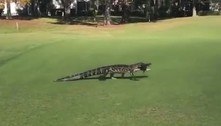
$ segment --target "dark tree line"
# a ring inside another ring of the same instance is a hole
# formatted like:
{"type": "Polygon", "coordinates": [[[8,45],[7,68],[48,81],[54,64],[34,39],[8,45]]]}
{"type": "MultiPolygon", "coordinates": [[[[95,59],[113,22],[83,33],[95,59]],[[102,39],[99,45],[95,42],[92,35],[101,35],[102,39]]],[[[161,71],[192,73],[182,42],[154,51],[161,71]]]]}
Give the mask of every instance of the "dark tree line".
{"type": "MultiPolygon", "coordinates": [[[[193,16],[193,7],[195,6],[197,12],[202,10],[204,11],[209,10],[209,4],[210,0],[118,0],[117,2],[114,0],[92,0],[88,1],[80,0],[55,0],[62,8],[55,8],[53,4],[52,0],[13,0],[19,3],[23,6],[24,10],[18,10],[19,14],[23,16],[41,17],[46,16],[60,15],[64,21],[71,21],[72,17],[87,16],[94,16],[95,21],[98,13],[104,16],[103,21],[104,19],[104,24],[108,25],[111,24],[111,15],[121,16],[121,23],[125,23],[129,22],[131,16],[139,16],[144,18],[148,21],[152,21],[156,20],[160,18],[170,17],[189,16],[193,16]],[[73,2],[75,5],[73,10],[73,2]]],[[[0,4],[6,2],[7,9],[7,13],[6,18],[11,20],[10,3],[11,0],[0,0],[0,4]]]]}

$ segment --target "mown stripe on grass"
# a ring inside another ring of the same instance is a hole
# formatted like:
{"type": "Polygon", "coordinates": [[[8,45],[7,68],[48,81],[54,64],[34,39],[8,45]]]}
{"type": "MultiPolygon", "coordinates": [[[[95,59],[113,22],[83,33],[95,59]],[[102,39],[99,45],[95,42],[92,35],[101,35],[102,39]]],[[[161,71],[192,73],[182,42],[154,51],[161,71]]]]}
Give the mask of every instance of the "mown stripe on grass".
{"type": "Polygon", "coordinates": [[[37,46],[25,49],[22,50],[24,51],[18,52],[18,53],[7,58],[3,60],[0,60],[0,68],[9,62],[18,58],[24,55],[25,54],[29,53],[33,51],[44,47],[47,46],[51,45],[53,43],[48,43],[44,44],[38,45],[37,46]]]}

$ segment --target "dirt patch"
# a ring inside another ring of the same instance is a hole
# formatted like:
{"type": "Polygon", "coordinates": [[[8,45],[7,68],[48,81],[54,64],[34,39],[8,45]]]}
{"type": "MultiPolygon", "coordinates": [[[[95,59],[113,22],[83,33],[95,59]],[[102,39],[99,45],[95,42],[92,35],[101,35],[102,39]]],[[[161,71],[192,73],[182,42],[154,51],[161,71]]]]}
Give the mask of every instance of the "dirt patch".
{"type": "Polygon", "coordinates": [[[24,20],[16,19],[10,20],[0,19],[0,28],[13,29],[17,30],[16,29],[18,24],[19,30],[26,31],[48,31],[48,30],[52,31],[56,31],[73,32],[88,32],[97,33],[103,31],[109,31],[121,29],[125,26],[123,25],[113,25],[105,26],[101,24],[97,25],[91,25],[73,24],[58,24],[56,19],[44,18],[38,18],[40,19],[24,20]]]}
{"type": "Polygon", "coordinates": [[[1,19],[0,22],[0,28],[10,28],[16,30],[16,23],[18,24],[19,28],[19,30],[24,31],[51,31],[69,33],[73,34],[77,32],[78,33],[89,34],[91,35],[102,34],[106,32],[108,34],[113,31],[116,31],[120,33],[125,32],[128,28],[132,27],[138,30],[134,30],[136,31],[147,31],[151,32],[156,31],[162,31],[170,29],[178,26],[191,24],[189,23],[196,19],[193,17],[189,17],[191,18],[180,18],[164,20],[160,20],[156,22],[152,23],[134,23],[115,25],[111,25],[105,26],[101,23],[98,24],[94,23],[90,23],[93,25],[75,24],[77,23],[69,24],[59,24],[57,19],[49,18],[28,19],[17,19],[9,20],[1,19]]]}

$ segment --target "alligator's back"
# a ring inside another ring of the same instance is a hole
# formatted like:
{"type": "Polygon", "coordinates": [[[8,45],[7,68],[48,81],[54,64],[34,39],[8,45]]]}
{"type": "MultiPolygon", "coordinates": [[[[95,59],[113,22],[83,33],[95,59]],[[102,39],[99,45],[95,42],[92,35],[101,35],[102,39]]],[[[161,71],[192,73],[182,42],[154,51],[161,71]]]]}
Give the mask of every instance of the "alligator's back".
{"type": "Polygon", "coordinates": [[[85,71],[86,72],[77,73],[72,75],[57,79],[56,81],[68,81],[82,79],[92,76],[101,75],[103,75],[105,78],[109,73],[111,77],[112,76],[116,73],[118,74],[122,74],[123,77],[125,73],[131,73],[132,76],[133,74],[133,72],[140,71],[138,70],[145,71],[151,64],[152,63],[146,64],[141,62],[139,63],[129,65],[123,64],[119,64],[104,66],[89,70],[85,71]]]}

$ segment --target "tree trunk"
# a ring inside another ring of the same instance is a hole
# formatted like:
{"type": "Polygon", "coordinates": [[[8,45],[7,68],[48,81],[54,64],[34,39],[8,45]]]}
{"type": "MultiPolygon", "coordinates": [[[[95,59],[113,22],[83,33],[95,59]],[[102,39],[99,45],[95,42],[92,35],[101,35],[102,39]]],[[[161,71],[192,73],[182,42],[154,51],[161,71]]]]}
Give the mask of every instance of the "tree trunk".
{"type": "Polygon", "coordinates": [[[36,8],[37,16],[39,17],[43,16],[42,15],[40,8],[40,4],[39,0],[37,0],[36,3],[36,8]]]}
{"type": "Polygon", "coordinates": [[[155,0],[154,5],[154,10],[153,14],[154,16],[154,20],[157,20],[158,16],[158,0],[155,0]]]}
{"type": "Polygon", "coordinates": [[[111,17],[110,13],[111,5],[111,0],[106,0],[105,3],[106,1],[105,8],[104,21],[105,26],[106,25],[110,25],[111,23],[111,19],[110,15],[111,17]]]}
{"type": "Polygon", "coordinates": [[[78,15],[78,1],[76,0],[75,13],[76,18],[78,15]]]}
{"type": "Polygon", "coordinates": [[[121,23],[127,23],[129,20],[130,14],[130,10],[127,0],[125,0],[122,5],[122,16],[121,23]]]}
{"type": "Polygon", "coordinates": [[[12,19],[11,12],[11,6],[10,5],[11,1],[9,0],[4,1],[6,2],[7,10],[6,18],[7,20],[12,19]]]}
{"type": "Polygon", "coordinates": [[[31,3],[31,15],[35,17],[37,17],[41,16],[41,14],[39,4],[39,0],[32,0],[31,3]]]}
{"type": "Polygon", "coordinates": [[[70,15],[71,11],[70,5],[72,1],[70,0],[61,0],[61,2],[64,8],[64,12],[62,12],[63,21],[67,23],[71,21],[70,15]]]}
{"type": "Polygon", "coordinates": [[[145,15],[146,21],[150,22],[151,20],[151,9],[150,0],[146,0],[145,3],[145,15]]]}
{"type": "Polygon", "coordinates": [[[69,6],[67,7],[65,7],[64,10],[64,16],[63,14],[64,17],[63,18],[65,22],[70,22],[71,20],[70,16],[70,12],[71,10],[69,6]]]}

